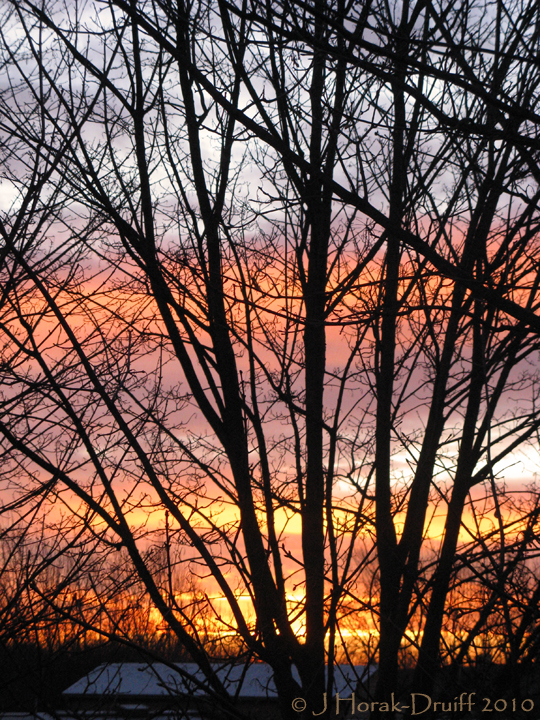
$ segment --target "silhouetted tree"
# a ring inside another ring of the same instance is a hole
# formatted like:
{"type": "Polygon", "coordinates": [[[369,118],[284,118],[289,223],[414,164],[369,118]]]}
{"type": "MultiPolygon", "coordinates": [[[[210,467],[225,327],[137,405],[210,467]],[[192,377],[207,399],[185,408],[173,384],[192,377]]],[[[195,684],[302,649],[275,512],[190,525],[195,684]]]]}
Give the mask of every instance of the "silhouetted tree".
{"type": "MultiPolygon", "coordinates": [[[[526,560],[537,529],[527,508],[517,519],[502,477],[521,447],[534,448],[539,422],[537,381],[538,317],[538,6],[533,2],[437,4],[420,2],[175,2],[111,0],[89,5],[20,1],[6,4],[1,32],[5,78],[0,110],[4,175],[12,204],[2,209],[2,437],[7,489],[21,505],[47,493],[43,510],[66,513],[111,553],[120,547],[146,594],[208,679],[209,688],[228,702],[196,623],[148,552],[148,543],[166,522],[165,564],[171,567],[172,548],[185,548],[180,563],[209,582],[228,607],[226,617],[207,596],[207,612],[240,640],[240,653],[271,664],[284,717],[297,717],[292,699],[305,697],[307,717],[321,709],[323,687],[331,694],[333,663],[342,654],[340,629],[354,606],[377,616],[378,700],[386,702],[396,689],[399,653],[414,627],[417,646],[416,688],[431,693],[451,594],[464,568],[488,556],[473,553],[464,565],[460,551],[482,545],[485,529],[473,513],[495,517],[500,549],[495,571],[503,579],[517,556],[501,544],[521,531],[520,562],[526,560]],[[371,575],[378,595],[364,601],[356,590],[371,575]],[[434,533],[440,539],[434,557],[422,554],[434,533]]],[[[500,603],[506,582],[489,585],[500,603]]]]}

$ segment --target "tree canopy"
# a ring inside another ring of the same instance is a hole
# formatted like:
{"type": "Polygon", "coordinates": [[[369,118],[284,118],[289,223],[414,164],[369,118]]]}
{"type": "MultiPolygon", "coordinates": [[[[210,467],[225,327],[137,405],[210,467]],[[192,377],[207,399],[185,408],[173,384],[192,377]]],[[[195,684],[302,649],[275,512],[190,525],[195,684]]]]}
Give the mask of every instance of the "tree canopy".
{"type": "Polygon", "coordinates": [[[409,650],[415,666],[414,687],[430,694],[440,663],[473,661],[483,632],[490,649],[515,665],[535,660],[538,646],[537,499],[532,468],[538,456],[539,242],[539,7],[534,2],[328,2],[106,0],[86,2],[12,0],[2,7],[1,42],[0,139],[3,195],[0,225],[1,421],[4,577],[26,562],[18,583],[4,582],[2,608],[5,618],[27,596],[91,631],[127,640],[127,623],[112,608],[121,588],[148,603],[206,675],[211,692],[231,703],[210,662],[217,645],[237,660],[261,660],[272,665],[283,717],[299,717],[291,702],[305,697],[307,718],[320,709],[323,687],[331,696],[333,666],[357,653],[377,664],[376,702],[385,702],[396,691],[400,654],[409,650]],[[65,600],[77,585],[77,604],[65,600]]]}

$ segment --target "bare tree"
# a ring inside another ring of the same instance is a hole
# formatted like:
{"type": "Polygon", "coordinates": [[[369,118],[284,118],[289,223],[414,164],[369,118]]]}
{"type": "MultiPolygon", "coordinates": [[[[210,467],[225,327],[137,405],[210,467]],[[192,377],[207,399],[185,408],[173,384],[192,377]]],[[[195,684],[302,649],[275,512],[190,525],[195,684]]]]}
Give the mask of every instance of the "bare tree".
{"type": "MultiPolygon", "coordinates": [[[[273,666],[283,717],[296,717],[293,698],[305,697],[307,716],[322,709],[322,687],[332,693],[332,669],[352,607],[377,614],[378,703],[395,693],[400,649],[416,625],[416,688],[432,691],[450,597],[465,563],[479,568],[483,530],[469,516],[479,504],[478,487],[497,520],[501,579],[530,552],[537,520],[509,553],[503,543],[526,525],[530,510],[505,516],[500,480],[518,450],[535,438],[540,422],[537,409],[538,273],[537,6],[526,2],[450,6],[419,3],[175,3],[111,1],[91,5],[20,2],[7,4],[1,33],[5,74],[0,121],[6,178],[18,194],[2,218],[3,450],[13,469],[5,484],[22,505],[51,486],[50,513],[62,506],[81,530],[112,552],[120,546],[153,604],[206,675],[211,690],[228,702],[193,618],[147,552],[153,534],[167,530],[165,565],[171,568],[171,547],[184,547],[182,563],[214,588],[229,606],[225,617],[208,594],[207,609],[224,631],[235,633],[245,658],[257,657],[273,666]],[[366,603],[357,592],[361,578],[371,576],[379,596],[366,603]],[[437,518],[444,524],[434,557],[425,552],[437,518]]],[[[494,604],[503,601],[503,580],[491,584],[494,604]]]]}

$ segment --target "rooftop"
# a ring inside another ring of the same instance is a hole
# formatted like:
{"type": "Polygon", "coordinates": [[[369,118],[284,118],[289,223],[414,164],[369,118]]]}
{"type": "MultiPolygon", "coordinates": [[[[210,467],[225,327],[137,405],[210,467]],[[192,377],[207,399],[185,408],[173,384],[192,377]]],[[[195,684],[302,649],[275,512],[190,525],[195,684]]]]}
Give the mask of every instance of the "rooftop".
{"type": "MultiPolygon", "coordinates": [[[[65,698],[116,696],[148,697],[179,696],[204,697],[208,692],[208,686],[204,674],[195,663],[177,663],[169,665],[164,663],[139,663],[127,662],[102,664],[64,691],[65,698]]],[[[247,665],[215,664],[213,668],[231,696],[255,699],[278,698],[270,665],[262,663],[255,663],[247,665]]],[[[365,666],[340,665],[334,668],[334,691],[343,694],[352,692],[360,679],[367,679],[369,672],[365,666]]],[[[300,677],[293,665],[293,675],[298,682],[300,677]]]]}

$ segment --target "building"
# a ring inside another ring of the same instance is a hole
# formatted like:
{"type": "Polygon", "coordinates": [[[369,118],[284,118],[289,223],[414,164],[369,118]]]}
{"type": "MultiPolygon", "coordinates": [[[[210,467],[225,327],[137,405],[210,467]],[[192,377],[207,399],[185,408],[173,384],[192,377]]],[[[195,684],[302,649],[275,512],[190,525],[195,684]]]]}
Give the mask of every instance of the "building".
{"type": "MultiPolygon", "coordinates": [[[[129,717],[212,719],[233,717],[238,713],[245,717],[252,717],[258,720],[270,720],[278,716],[277,695],[270,666],[261,662],[248,665],[226,664],[214,664],[213,668],[233,699],[230,706],[209,689],[205,677],[196,664],[188,663],[110,663],[101,665],[63,692],[67,714],[82,714],[86,717],[114,718],[129,717]]],[[[341,698],[350,698],[360,682],[368,678],[370,672],[363,666],[337,666],[335,670],[334,693],[339,693],[341,698]]],[[[321,689],[321,711],[324,706],[324,689],[321,689]]]]}

